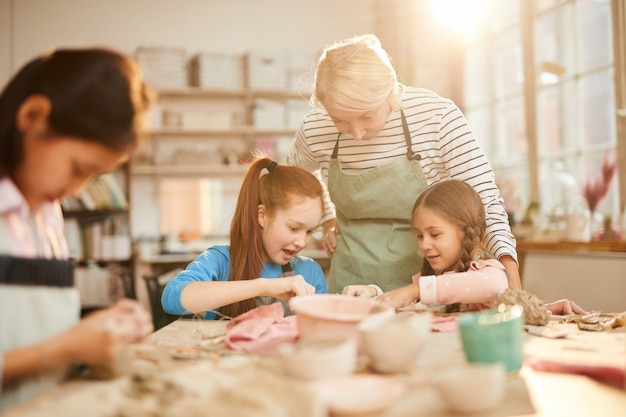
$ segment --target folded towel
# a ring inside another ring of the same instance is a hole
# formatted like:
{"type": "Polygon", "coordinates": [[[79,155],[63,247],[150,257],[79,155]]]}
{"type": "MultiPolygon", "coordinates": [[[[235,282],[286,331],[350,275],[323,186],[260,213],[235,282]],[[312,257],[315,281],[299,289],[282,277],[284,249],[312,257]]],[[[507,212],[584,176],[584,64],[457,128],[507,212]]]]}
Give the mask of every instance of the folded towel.
{"type": "Polygon", "coordinates": [[[279,301],[270,305],[258,307],[243,314],[234,319],[228,326],[228,330],[225,338],[225,342],[228,347],[235,350],[270,356],[278,354],[279,347],[285,343],[294,343],[298,337],[297,320],[296,316],[283,317],[283,307],[279,301]]]}

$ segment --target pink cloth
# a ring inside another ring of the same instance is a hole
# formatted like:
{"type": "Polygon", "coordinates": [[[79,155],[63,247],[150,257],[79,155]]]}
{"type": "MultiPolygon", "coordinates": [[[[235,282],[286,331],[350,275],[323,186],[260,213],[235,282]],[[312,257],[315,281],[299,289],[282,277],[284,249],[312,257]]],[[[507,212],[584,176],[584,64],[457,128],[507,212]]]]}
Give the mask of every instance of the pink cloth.
{"type": "Polygon", "coordinates": [[[235,318],[232,322],[228,324],[228,330],[225,338],[225,342],[227,346],[234,350],[265,355],[274,355],[278,353],[278,348],[285,343],[294,343],[298,336],[297,320],[296,316],[292,316],[284,317],[284,313],[282,305],[279,301],[272,304],[258,307],[243,314],[235,318]]]}
{"type": "Polygon", "coordinates": [[[625,377],[626,369],[614,366],[606,366],[577,364],[539,359],[541,360],[529,360],[529,366],[533,369],[546,372],[568,373],[586,376],[591,378],[599,382],[607,384],[622,389],[625,385],[625,377]]]}
{"type": "Polygon", "coordinates": [[[470,305],[470,309],[477,310],[491,307],[497,299],[508,287],[508,279],[503,265],[495,259],[487,259],[472,262],[469,270],[465,272],[453,272],[440,275],[434,275],[414,277],[420,288],[420,301],[427,306],[439,303],[446,304],[462,303],[470,305]]]}
{"type": "Polygon", "coordinates": [[[447,316],[445,317],[433,317],[431,321],[431,330],[434,332],[454,332],[459,330],[458,317],[456,316],[447,316]]]}

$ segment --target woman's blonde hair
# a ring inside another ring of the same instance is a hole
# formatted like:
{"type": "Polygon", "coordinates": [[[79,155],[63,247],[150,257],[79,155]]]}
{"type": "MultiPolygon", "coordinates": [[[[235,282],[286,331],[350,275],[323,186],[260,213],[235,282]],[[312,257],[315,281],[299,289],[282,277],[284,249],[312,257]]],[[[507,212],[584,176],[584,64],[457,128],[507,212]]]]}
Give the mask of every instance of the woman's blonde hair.
{"type": "Polygon", "coordinates": [[[311,98],[311,105],[315,107],[331,106],[336,109],[348,111],[369,111],[377,109],[392,97],[391,103],[394,110],[399,110],[399,87],[395,70],[387,53],[382,47],[380,40],[375,35],[368,34],[356,36],[334,44],[325,49],[318,60],[315,73],[314,89],[311,98]]]}

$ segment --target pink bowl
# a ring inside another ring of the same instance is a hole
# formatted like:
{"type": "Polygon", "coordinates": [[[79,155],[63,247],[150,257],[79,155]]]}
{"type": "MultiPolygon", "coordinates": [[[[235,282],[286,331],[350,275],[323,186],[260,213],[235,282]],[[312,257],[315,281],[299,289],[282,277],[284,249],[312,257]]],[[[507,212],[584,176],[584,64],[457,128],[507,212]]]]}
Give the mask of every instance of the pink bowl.
{"type": "Polygon", "coordinates": [[[345,295],[333,294],[315,294],[317,295],[297,296],[289,300],[290,309],[297,315],[297,323],[300,339],[305,339],[317,335],[351,338],[360,343],[359,339],[358,324],[363,320],[374,315],[392,315],[396,313],[392,307],[382,304],[371,299],[363,299],[345,295]]]}

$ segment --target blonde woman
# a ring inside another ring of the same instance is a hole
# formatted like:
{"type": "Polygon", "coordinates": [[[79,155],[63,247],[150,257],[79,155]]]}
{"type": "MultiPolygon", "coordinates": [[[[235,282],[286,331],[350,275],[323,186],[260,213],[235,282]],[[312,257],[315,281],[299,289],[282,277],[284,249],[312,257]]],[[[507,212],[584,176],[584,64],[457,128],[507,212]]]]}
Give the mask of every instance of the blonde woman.
{"type": "Polygon", "coordinates": [[[312,98],[313,109],[302,121],[290,150],[289,163],[313,171],[327,188],[325,211],[323,221],[325,250],[331,258],[330,291],[339,293],[347,284],[375,284],[387,291],[410,284],[412,275],[421,270],[422,260],[411,224],[411,209],[416,198],[433,184],[453,178],[466,182],[478,192],[486,211],[486,247],[508,270],[510,288],[521,288],[515,239],[511,232],[506,211],[495,182],[494,173],[461,112],[453,102],[429,90],[407,86],[399,83],[390,59],[375,35],[364,35],[351,38],[327,47],[318,61],[312,98]]]}

